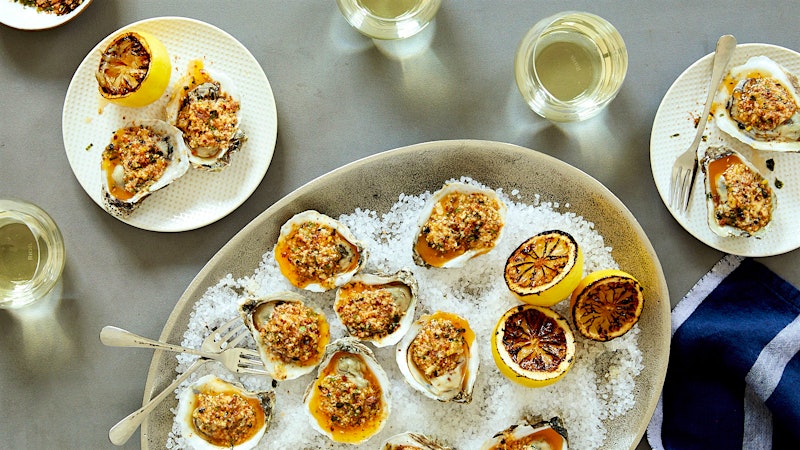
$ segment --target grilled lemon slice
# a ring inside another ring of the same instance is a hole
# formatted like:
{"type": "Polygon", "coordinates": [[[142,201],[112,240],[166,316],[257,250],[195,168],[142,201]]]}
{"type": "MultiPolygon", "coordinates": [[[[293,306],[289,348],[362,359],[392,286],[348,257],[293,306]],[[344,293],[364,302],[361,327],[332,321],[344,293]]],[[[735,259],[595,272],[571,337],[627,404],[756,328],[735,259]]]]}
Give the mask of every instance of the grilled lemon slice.
{"type": "Polygon", "coordinates": [[[555,230],[540,233],[528,239],[512,252],[505,265],[504,276],[507,287],[522,301],[536,306],[551,306],[568,297],[580,281],[583,269],[583,253],[574,238],[569,233],[555,230]]]}
{"type": "Polygon", "coordinates": [[[608,341],[624,334],[631,329],[638,320],[642,312],[644,300],[642,288],[637,280],[629,274],[620,270],[612,269],[595,271],[585,277],[574,291],[571,297],[571,310],[575,326],[580,334],[590,339],[598,341],[608,341]]]}
{"type": "Polygon", "coordinates": [[[520,305],[511,308],[500,318],[494,330],[492,340],[492,353],[496,364],[500,371],[508,378],[527,387],[542,387],[554,383],[563,377],[574,362],[576,349],[573,332],[565,319],[556,312],[548,308],[531,305],[520,305]]]}
{"type": "Polygon", "coordinates": [[[99,65],[95,74],[102,97],[120,106],[139,107],[148,105],[158,99],[164,92],[169,84],[171,73],[171,63],[167,50],[161,42],[149,33],[138,31],[130,31],[117,35],[102,52],[99,65]]]}

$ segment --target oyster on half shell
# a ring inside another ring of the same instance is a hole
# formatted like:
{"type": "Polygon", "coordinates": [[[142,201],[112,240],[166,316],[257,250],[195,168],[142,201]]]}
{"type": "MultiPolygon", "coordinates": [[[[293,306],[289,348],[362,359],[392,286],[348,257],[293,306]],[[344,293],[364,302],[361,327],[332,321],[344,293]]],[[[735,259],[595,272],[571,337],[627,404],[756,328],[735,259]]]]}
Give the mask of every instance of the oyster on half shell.
{"type": "Polygon", "coordinates": [[[176,417],[181,433],[192,448],[212,450],[217,449],[252,449],[257,445],[269,427],[275,404],[275,393],[270,391],[258,392],[249,392],[237,385],[223,380],[213,375],[206,375],[193,382],[180,393],[176,417]]]}
{"type": "Polygon", "coordinates": [[[382,429],[390,413],[390,381],[371,350],[354,338],[345,337],[331,343],[326,348],[325,357],[319,367],[317,378],[308,387],[304,395],[303,402],[313,428],[335,442],[354,444],[363,443],[382,429]]]}
{"type": "Polygon", "coordinates": [[[150,194],[169,185],[185,174],[189,167],[189,152],[180,136],[180,131],[162,120],[137,120],[115,131],[110,142],[103,151],[101,157],[101,169],[103,204],[106,209],[116,215],[125,218],[135,211],[150,194]]]}
{"type": "Polygon", "coordinates": [[[525,420],[506,429],[496,434],[482,445],[481,450],[533,449],[542,450],[568,450],[567,432],[558,416],[547,420],[536,418],[525,420]]]}
{"type": "Polygon", "coordinates": [[[775,61],[765,56],[750,57],[744,64],[732,68],[719,87],[715,99],[717,106],[714,115],[718,127],[724,132],[736,139],[758,150],[786,151],[795,152],[800,151],[800,84],[797,77],[775,61]]]}
{"type": "Polygon", "coordinates": [[[400,370],[409,385],[430,398],[444,402],[451,401],[463,403],[470,403],[479,367],[479,358],[475,335],[466,319],[453,313],[438,311],[430,315],[423,316],[414,323],[396,349],[396,359],[400,370]]]}
{"type": "Polygon", "coordinates": [[[166,116],[168,121],[182,132],[183,138],[190,151],[190,162],[194,168],[210,171],[221,171],[230,164],[231,155],[241,148],[246,139],[244,132],[240,129],[241,115],[241,101],[233,81],[223,73],[204,68],[200,60],[190,62],[188,73],[178,81],[166,106],[166,116]]]}
{"type": "Polygon", "coordinates": [[[452,450],[448,447],[445,447],[424,435],[410,432],[406,432],[389,437],[384,443],[380,450],[452,450]]]}
{"type": "Polygon", "coordinates": [[[245,324],[253,336],[265,367],[270,376],[276,380],[288,380],[297,378],[312,371],[322,359],[325,348],[330,339],[329,325],[323,311],[306,305],[304,296],[291,292],[279,292],[263,298],[246,298],[239,306],[239,312],[245,324]]]}
{"type": "Polygon", "coordinates": [[[413,256],[415,263],[421,266],[429,266],[447,268],[462,267],[473,257],[489,252],[500,239],[505,221],[507,208],[495,191],[460,182],[448,182],[441,189],[434,193],[423,208],[418,223],[418,231],[413,247],[413,256]]]}
{"type": "Polygon", "coordinates": [[[369,341],[378,348],[396,344],[404,335],[413,323],[418,294],[418,284],[412,273],[407,270],[401,270],[392,275],[360,273],[355,275],[349,282],[338,288],[334,304],[334,309],[339,319],[347,329],[350,335],[364,341],[369,341]]]}
{"type": "Polygon", "coordinates": [[[295,215],[281,226],[279,236],[274,249],[274,256],[283,275],[296,287],[314,292],[324,292],[347,283],[361,268],[366,262],[367,252],[365,247],[344,224],[328,216],[313,210],[308,210],[295,215]]]}
{"type": "Polygon", "coordinates": [[[772,220],[777,203],[776,196],[768,181],[752,163],[739,152],[725,147],[709,147],[700,163],[705,176],[705,187],[709,226],[713,232],[720,236],[739,236],[746,237],[761,235],[772,220]]]}

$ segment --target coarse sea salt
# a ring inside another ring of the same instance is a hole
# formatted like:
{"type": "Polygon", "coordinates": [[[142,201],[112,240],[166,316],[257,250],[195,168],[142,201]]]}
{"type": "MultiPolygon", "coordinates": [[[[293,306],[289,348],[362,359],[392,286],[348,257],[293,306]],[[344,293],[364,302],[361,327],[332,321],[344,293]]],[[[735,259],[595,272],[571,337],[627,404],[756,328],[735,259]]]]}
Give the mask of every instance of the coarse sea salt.
{"type": "MultiPolygon", "coordinates": [[[[491,436],[526,417],[560,417],[568,431],[571,449],[601,449],[607,432],[602,421],[619,417],[632,408],[635,380],[643,368],[642,355],[637,345],[638,325],[621,337],[606,343],[590,341],[577,335],[576,361],[563,379],[553,385],[536,389],[526,388],[507,379],[497,369],[491,355],[490,337],[497,320],[509,308],[520,303],[508,290],[503,279],[503,268],[507,257],[523,241],[542,231],[556,229],[568,232],[575,238],[585,255],[584,274],[601,269],[618,268],[602,237],[586,219],[570,211],[560,211],[557,204],[542,202],[537,194],[532,205],[514,201],[519,193],[514,189],[511,197],[495,189],[509,208],[502,239],[492,251],[476,258],[461,269],[424,268],[414,265],[411,249],[419,214],[431,192],[414,195],[403,193],[389,211],[382,214],[359,208],[338,218],[367,246],[370,254],[364,272],[394,272],[402,268],[411,269],[419,283],[419,303],[416,316],[439,310],[453,312],[466,318],[477,335],[481,364],[471,404],[444,403],[429,399],[408,385],[397,367],[393,347],[372,349],[391,381],[391,415],[382,431],[357,448],[378,448],[389,436],[409,431],[424,434],[447,446],[464,450],[477,449],[491,436]]],[[[242,289],[257,297],[284,290],[297,290],[282,276],[270,250],[250,276],[239,279],[228,276],[209,289],[194,306],[182,345],[198,348],[211,330],[237,315],[242,289]]],[[[272,449],[348,449],[354,446],[334,443],[312,429],[302,401],[305,390],[314,378],[314,373],[275,384],[276,408],[270,428],[257,448],[272,449]]],[[[191,381],[207,373],[214,373],[228,381],[237,381],[249,390],[273,390],[272,380],[267,377],[245,375],[236,377],[215,362],[206,365],[175,391],[179,392],[191,381]]],[[[331,340],[346,336],[346,331],[333,312],[334,291],[321,294],[302,291],[303,295],[324,311],[331,325],[331,340]]],[[[186,447],[175,421],[167,440],[167,448],[186,447]]],[[[179,354],[177,372],[182,374],[196,357],[179,354]]],[[[552,307],[571,322],[567,299],[552,307]]],[[[480,185],[470,178],[463,177],[460,181],[480,185]]],[[[253,339],[244,344],[254,348],[253,339]]]]}

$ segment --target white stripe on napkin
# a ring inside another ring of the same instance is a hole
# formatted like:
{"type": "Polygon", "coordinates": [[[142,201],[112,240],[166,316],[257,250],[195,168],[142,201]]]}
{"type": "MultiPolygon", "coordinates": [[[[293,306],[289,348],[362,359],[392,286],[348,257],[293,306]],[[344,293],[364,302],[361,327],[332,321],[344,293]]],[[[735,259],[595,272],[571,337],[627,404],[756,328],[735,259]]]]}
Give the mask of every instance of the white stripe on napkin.
{"type": "Polygon", "coordinates": [[[770,411],[753,390],[750,385],[746,385],[744,399],[744,411],[743,434],[742,449],[753,450],[770,450],[772,447],[772,416],[770,411]]]}
{"type": "Polygon", "coordinates": [[[748,373],[745,379],[748,385],[752,386],[756,395],[764,402],[771,396],[781,379],[786,366],[789,362],[800,350],[800,314],[776,335],[762,350],[753,366],[748,373]]]}
{"type": "MultiPolygon", "coordinates": [[[[740,265],[744,258],[736,255],[727,255],[714,265],[711,270],[698,281],[673,309],[671,316],[671,336],[679,328],[715,288],[734,270],[740,265]]],[[[663,394],[659,399],[652,417],[647,428],[647,440],[653,450],[664,450],[661,433],[663,422],[663,394]]]]}
{"type": "Polygon", "coordinates": [[[748,449],[767,448],[771,447],[772,439],[772,416],[765,404],[776,388],[781,379],[786,366],[789,362],[800,350],[800,314],[774,337],[762,350],[753,366],[748,373],[745,379],[747,385],[744,403],[744,431],[743,448],[748,449]]]}

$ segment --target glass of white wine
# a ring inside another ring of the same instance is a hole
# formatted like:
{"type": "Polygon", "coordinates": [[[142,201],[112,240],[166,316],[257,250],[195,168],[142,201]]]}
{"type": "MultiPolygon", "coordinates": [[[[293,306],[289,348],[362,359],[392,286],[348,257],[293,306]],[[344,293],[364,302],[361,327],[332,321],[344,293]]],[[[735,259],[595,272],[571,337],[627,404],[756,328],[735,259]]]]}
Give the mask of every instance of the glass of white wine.
{"type": "Polygon", "coordinates": [[[48,214],[37,206],[23,201],[0,199],[0,308],[18,308],[32,303],[43,298],[50,292],[60,279],[65,262],[64,242],[59,228],[48,214]]]}
{"type": "Polygon", "coordinates": [[[432,22],[441,4],[441,0],[336,0],[339,8],[347,21],[362,34],[375,39],[385,40],[404,39],[417,34],[432,22]]]}
{"type": "Polygon", "coordinates": [[[566,11],[541,20],[532,27],[519,43],[515,58],[515,79],[520,92],[533,111],[547,119],[562,122],[584,120],[596,115],[615,98],[621,87],[627,72],[628,56],[624,41],[614,26],[599,16],[584,12],[566,11]]]}

